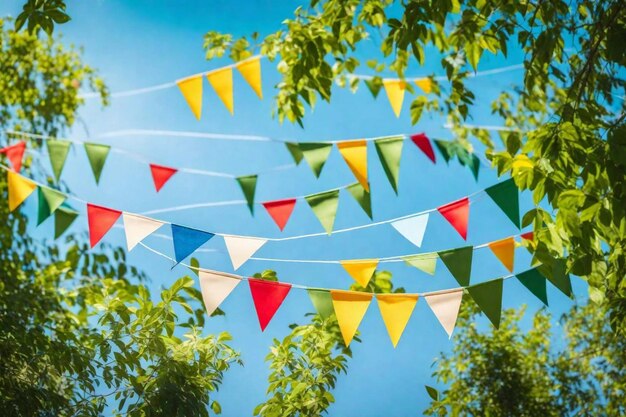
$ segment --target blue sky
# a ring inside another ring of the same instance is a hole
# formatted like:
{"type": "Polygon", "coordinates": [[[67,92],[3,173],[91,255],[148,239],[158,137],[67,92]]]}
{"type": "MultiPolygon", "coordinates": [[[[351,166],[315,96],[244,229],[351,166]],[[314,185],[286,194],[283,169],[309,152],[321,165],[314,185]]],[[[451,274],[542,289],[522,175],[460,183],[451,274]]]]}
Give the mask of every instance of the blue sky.
{"type": "MultiPolygon", "coordinates": [[[[279,80],[274,64],[263,61],[264,100],[260,101],[238,73],[234,75],[235,115],[231,117],[205,80],[203,118],[197,122],[176,88],[112,101],[105,109],[92,100],[79,112],[91,136],[78,124],[71,133],[72,138],[100,142],[139,153],[152,162],[163,165],[219,171],[242,176],[292,162],[288,153],[281,144],[222,141],[176,137],[133,137],[97,138],[102,133],[123,129],[147,129],[259,135],[303,141],[343,139],[423,132],[432,138],[452,139],[439,116],[425,114],[417,126],[411,126],[407,97],[401,118],[395,118],[383,92],[376,101],[364,86],[355,94],[335,87],[332,104],[321,103],[304,119],[305,129],[272,119],[273,87],[279,80]]],[[[60,27],[64,41],[84,47],[84,61],[98,69],[112,92],[150,86],[218,67],[229,61],[206,62],[202,46],[204,32],[215,30],[242,35],[258,32],[264,35],[280,28],[280,22],[291,16],[298,3],[287,1],[194,1],[102,0],[69,3],[71,22],[60,27]]],[[[423,300],[419,301],[398,348],[392,349],[375,302],[370,307],[360,327],[363,343],[354,343],[348,375],[340,375],[329,416],[419,415],[429,402],[423,385],[435,383],[430,377],[432,360],[442,351],[450,351],[453,345],[423,300]],[[376,401],[363,401],[363,393],[375,393],[376,401]]],[[[74,194],[94,203],[134,212],[197,203],[241,199],[240,190],[234,180],[177,174],[158,194],[154,191],[148,167],[116,154],[110,155],[99,186],[95,186],[83,149],[73,149],[62,176],[74,194]]],[[[305,292],[293,290],[265,332],[261,333],[247,285],[243,283],[222,305],[228,315],[208,320],[206,333],[229,332],[246,365],[229,371],[217,396],[226,416],[251,415],[254,407],[265,399],[268,365],[264,360],[273,339],[287,336],[289,323],[306,323],[305,313],[313,310],[305,292]]],[[[369,149],[369,168],[375,222],[437,207],[498,182],[496,174],[483,166],[477,183],[467,169],[455,163],[432,165],[410,141],[405,142],[401,166],[399,195],[394,195],[373,149],[369,149]]],[[[332,236],[266,244],[257,255],[276,258],[333,259],[374,258],[460,247],[465,241],[436,213],[431,219],[422,248],[415,248],[387,225],[332,236]]],[[[154,217],[206,230],[243,235],[281,237],[322,231],[320,224],[306,205],[299,202],[283,235],[259,205],[253,218],[244,205],[169,212],[154,217]]],[[[338,152],[334,149],[319,180],[314,177],[306,164],[290,170],[260,176],[257,191],[258,202],[312,193],[355,182],[338,152]]],[[[243,275],[274,268],[282,281],[312,286],[347,288],[352,281],[339,265],[278,263],[250,261],[237,271],[243,275]]],[[[477,245],[518,233],[508,219],[487,197],[471,205],[468,243],[477,245]]],[[[467,81],[477,94],[472,124],[500,124],[490,113],[490,102],[501,92],[522,81],[520,70],[467,81]]],[[[434,278],[399,263],[386,265],[394,275],[394,284],[414,293],[458,286],[441,263],[434,278]]],[[[170,263],[139,247],[129,254],[129,262],[148,272],[154,292],[188,272],[182,266],[170,271],[170,263]]],[[[489,250],[476,251],[471,282],[478,282],[508,274],[489,250]]],[[[334,228],[346,228],[370,221],[350,196],[342,195],[334,228]]],[[[507,308],[527,303],[533,313],[542,305],[514,279],[505,281],[503,306],[507,308]]],[[[203,267],[226,271],[232,270],[221,239],[215,238],[204,247],[219,252],[198,254],[203,267]]],[[[508,59],[486,55],[479,68],[485,70],[521,63],[520,51],[512,51],[508,59]]],[[[429,51],[424,68],[413,67],[408,76],[440,74],[438,54],[429,51]]],[[[572,304],[566,297],[549,287],[550,311],[557,317],[572,304]]],[[[17,14],[23,1],[11,0],[0,6],[1,15],[17,14]]],[[[104,237],[109,243],[124,245],[123,231],[117,227],[104,237]]],[[[521,249],[517,251],[516,272],[528,269],[528,257],[521,249]]],[[[171,242],[150,238],[147,244],[171,254],[171,242]]],[[[359,54],[362,61],[375,57],[376,38],[359,54]]],[[[529,194],[521,194],[522,214],[533,205],[529,194]]],[[[53,235],[50,221],[35,232],[40,236],[53,235]]],[[[580,280],[574,278],[574,289],[579,298],[586,292],[580,280]]],[[[25,211],[34,216],[35,203],[30,201],[25,211]]],[[[87,229],[84,217],[72,227],[87,229]]]]}

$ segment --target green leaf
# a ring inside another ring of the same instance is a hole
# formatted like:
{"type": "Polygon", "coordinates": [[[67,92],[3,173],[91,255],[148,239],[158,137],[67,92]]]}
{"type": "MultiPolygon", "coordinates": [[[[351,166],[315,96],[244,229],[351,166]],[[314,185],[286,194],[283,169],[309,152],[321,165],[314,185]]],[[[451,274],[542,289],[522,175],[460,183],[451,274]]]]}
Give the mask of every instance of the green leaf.
{"type": "Polygon", "coordinates": [[[432,400],[437,401],[439,400],[439,394],[438,390],[430,386],[426,385],[425,386],[426,390],[428,394],[432,400]]]}

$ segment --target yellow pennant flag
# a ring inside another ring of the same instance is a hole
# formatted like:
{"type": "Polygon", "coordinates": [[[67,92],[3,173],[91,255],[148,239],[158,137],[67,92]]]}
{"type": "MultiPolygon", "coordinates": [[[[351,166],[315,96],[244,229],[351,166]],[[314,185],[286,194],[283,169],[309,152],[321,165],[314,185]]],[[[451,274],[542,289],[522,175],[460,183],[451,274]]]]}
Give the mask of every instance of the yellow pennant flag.
{"type": "Polygon", "coordinates": [[[375,259],[369,260],[352,260],[340,261],[340,263],[356,282],[360,284],[362,287],[366,287],[368,283],[373,275],[375,271],[379,261],[375,259]]]}
{"type": "Polygon", "coordinates": [[[416,305],[418,298],[418,294],[377,294],[376,296],[381,314],[394,348],[396,347],[416,305]]]}
{"type": "Polygon", "coordinates": [[[356,178],[366,191],[369,192],[369,187],[367,171],[367,142],[364,140],[359,140],[355,141],[349,141],[341,142],[337,144],[339,151],[356,178]]]}
{"type": "Polygon", "coordinates": [[[261,57],[260,56],[237,63],[236,67],[247,82],[256,93],[261,100],[262,98],[261,65],[260,62],[261,57]]]}
{"type": "Polygon", "coordinates": [[[513,237],[509,237],[504,239],[492,242],[488,244],[489,247],[495,255],[504,265],[510,272],[513,272],[514,266],[515,241],[513,237]]]}
{"type": "Polygon", "coordinates": [[[233,91],[232,68],[228,67],[211,72],[207,74],[208,80],[224,104],[232,115],[234,112],[233,91]]]}
{"type": "Polygon", "coordinates": [[[10,211],[14,210],[28,198],[33,193],[37,186],[34,182],[12,171],[8,171],[8,202],[10,211]]]}
{"type": "Polygon", "coordinates": [[[202,109],[202,75],[198,75],[193,77],[183,79],[176,82],[187,103],[191,109],[196,118],[200,120],[202,109]]]}
{"type": "Polygon", "coordinates": [[[346,346],[349,346],[357,330],[359,325],[367,310],[373,296],[371,293],[365,293],[349,291],[335,290],[331,290],[331,296],[336,317],[346,346]]]}
{"type": "Polygon", "coordinates": [[[423,92],[427,94],[431,93],[432,89],[432,81],[428,78],[422,78],[424,79],[419,79],[415,81],[415,83],[423,92]]]}
{"type": "Polygon", "coordinates": [[[406,85],[404,81],[400,80],[383,80],[383,84],[388,98],[392,108],[396,116],[398,118],[401,112],[404,96],[406,85]]]}

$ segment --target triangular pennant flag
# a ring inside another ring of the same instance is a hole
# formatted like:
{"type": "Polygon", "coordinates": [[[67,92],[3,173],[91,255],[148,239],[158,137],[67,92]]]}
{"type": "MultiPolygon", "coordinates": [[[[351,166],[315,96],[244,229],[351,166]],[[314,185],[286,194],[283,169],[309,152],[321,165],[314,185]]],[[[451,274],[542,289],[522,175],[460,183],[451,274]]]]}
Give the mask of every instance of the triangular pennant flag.
{"type": "Polygon", "coordinates": [[[101,144],[89,143],[85,143],[84,147],[97,184],[99,183],[100,176],[110,150],[110,146],[101,144]]]}
{"type": "Polygon", "coordinates": [[[425,295],[424,297],[427,303],[450,338],[454,330],[459,310],[463,296],[463,289],[453,291],[438,293],[439,294],[425,295]]]}
{"type": "Polygon", "coordinates": [[[401,112],[406,86],[406,82],[399,80],[383,80],[383,84],[389,101],[395,115],[399,117],[401,112]]]}
{"type": "Polygon", "coordinates": [[[540,273],[537,268],[534,268],[521,273],[515,275],[519,282],[524,286],[547,306],[548,304],[546,283],[546,279],[544,275],[540,273]]]}
{"type": "Polygon", "coordinates": [[[206,310],[208,315],[211,316],[215,311],[241,281],[240,279],[228,275],[215,273],[203,270],[199,270],[199,278],[202,296],[206,310]]]}
{"type": "Polygon", "coordinates": [[[207,74],[207,79],[223,103],[231,114],[234,114],[233,91],[232,68],[228,67],[211,72],[207,74]]]}
{"type": "Polygon", "coordinates": [[[411,136],[411,139],[416,146],[434,163],[436,162],[436,159],[432,145],[425,133],[416,134],[411,136]]]}
{"type": "Polygon", "coordinates": [[[425,78],[421,79],[415,80],[415,83],[424,93],[429,94],[432,92],[432,82],[430,78],[425,78]]]}
{"type": "Polygon", "coordinates": [[[68,155],[71,146],[71,142],[64,140],[49,139],[46,144],[53,172],[58,183],[59,180],[68,155]]]}
{"type": "Polygon", "coordinates": [[[338,206],[339,198],[339,190],[334,190],[306,196],[305,199],[320,222],[328,234],[330,235],[332,232],[338,206]]]}
{"type": "Polygon", "coordinates": [[[470,280],[473,252],[474,248],[470,245],[465,247],[457,248],[438,252],[438,256],[443,262],[451,273],[461,286],[465,286],[469,285],[470,280]]]}
{"type": "Polygon", "coordinates": [[[296,199],[287,199],[283,200],[278,200],[266,202],[262,203],[262,204],[282,232],[290,217],[292,213],[296,203],[296,199]]]}
{"type": "Polygon", "coordinates": [[[469,197],[464,198],[437,208],[437,209],[446,220],[454,227],[465,241],[467,238],[467,232],[469,216],[469,197]]]}
{"type": "Polygon", "coordinates": [[[376,259],[369,260],[350,260],[340,261],[340,263],[343,267],[353,279],[363,287],[366,287],[368,284],[375,271],[379,261],[376,259]]]}
{"type": "Polygon", "coordinates": [[[371,219],[373,219],[371,204],[371,196],[369,192],[364,189],[360,183],[355,183],[346,187],[346,189],[358,203],[368,216],[371,219]]]}
{"type": "Polygon", "coordinates": [[[331,295],[334,309],[345,345],[349,346],[370,304],[373,294],[369,293],[337,290],[331,290],[331,295]]]}
{"type": "Polygon", "coordinates": [[[172,235],[175,255],[175,259],[176,263],[179,263],[189,256],[197,249],[212,238],[215,234],[208,232],[202,231],[174,224],[171,224],[172,235]]]}
{"type": "Polygon", "coordinates": [[[60,207],[63,202],[67,199],[66,195],[65,195],[58,191],[48,187],[40,186],[38,189],[38,218],[37,225],[39,225],[49,217],[56,209],[60,207]]]}
{"type": "Polygon", "coordinates": [[[291,284],[250,278],[248,280],[254,304],[261,329],[263,332],[288,294],[291,288],[291,284]]]}
{"type": "Polygon", "coordinates": [[[503,282],[502,278],[501,278],[485,282],[468,287],[467,290],[469,294],[481,310],[488,318],[496,328],[499,328],[501,315],[503,282]]]}
{"type": "Polygon", "coordinates": [[[519,194],[518,189],[513,179],[512,178],[488,188],[484,190],[514,224],[520,230],[519,201],[519,194]]]}
{"type": "Polygon", "coordinates": [[[379,79],[365,79],[364,81],[367,87],[374,98],[377,98],[378,94],[379,94],[382,87],[382,81],[379,79]]]}
{"type": "Polygon", "coordinates": [[[323,289],[308,289],[307,292],[317,312],[322,318],[326,319],[334,314],[334,310],[330,291],[323,289]]]}
{"type": "Polygon", "coordinates": [[[30,180],[12,171],[7,171],[8,191],[8,198],[9,210],[12,211],[22,204],[34,191],[37,187],[37,184],[30,180]]]}
{"type": "Polygon", "coordinates": [[[379,309],[388,333],[394,347],[396,347],[409,320],[418,300],[418,294],[377,294],[376,296],[378,303],[379,309]]]}
{"type": "Polygon", "coordinates": [[[159,192],[160,190],[165,184],[174,174],[178,172],[177,169],[159,165],[150,163],[149,165],[150,167],[152,177],[156,191],[159,192]]]}
{"type": "Polygon", "coordinates": [[[563,293],[567,296],[571,298],[573,296],[570,277],[566,270],[566,265],[564,260],[560,259],[555,262],[552,267],[552,274],[546,274],[547,279],[556,287],[563,293]]]}
{"type": "Polygon", "coordinates": [[[298,146],[302,155],[314,173],[316,177],[319,177],[326,161],[332,149],[332,144],[328,143],[300,143],[298,146]]]}
{"type": "Polygon", "coordinates": [[[504,265],[509,271],[509,272],[513,272],[514,264],[515,245],[515,241],[513,237],[509,237],[504,239],[488,243],[489,247],[495,255],[504,265]]]}
{"type": "Polygon", "coordinates": [[[78,216],[79,213],[64,203],[58,209],[54,211],[54,238],[56,239],[60,237],[70,226],[78,216]]]}
{"type": "Polygon", "coordinates": [[[8,146],[4,148],[0,149],[0,153],[6,154],[7,158],[10,162],[12,167],[15,172],[20,172],[22,167],[23,159],[26,147],[26,142],[21,141],[13,145],[8,146]]]}
{"type": "Polygon", "coordinates": [[[521,238],[525,240],[533,240],[534,238],[534,232],[532,231],[528,232],[527,232],[520,235],[521,238]]]}
{"type": "Polygon", "coordinates": [[[364,140],[359,140],[357,141],[349,141],[341,142],[337,144],[338,149],[350,169],[356,178],[365,190],[369,192],[369,188],[367,168],[367,142],[364,140]]]}
{"type": "Polygon", "coordinates": [[[268,241],[266,239],[234,236],[224,236],[224,241],[234,269],[237,270],[242,265],[257,251],[268,241]]]}
{"type": "Polygon", "coordinates": [[[391,224],[399,233],[416,246],[421,247],[426,228],[428,223],[429,213],[425,213],[423,214],[393,222],[391,224]]]}
{"type": "Polygon", "coordinates": [[[197,120],[200,120],[202,111],[203,83],[201,74],[192,77],[183,79],[176,82],[183,96],[197,120]]]}
{"type": "Polygon", "coordinates": [[[471,159],[468,165],[476,181],[478,180],[479,171],[480,167],[480,159],[475,154],[471,154],[471,159]]]}
{"type": "Polygon", "coordinates": [[[125,232],[128,251],[131,251],[137,244],[160,228],[164,223],[158,220],[124,212],[122,216],[125,232]]]}
{"type": "Polygon", "coordinates": [[[251,213],[254,214],[254,200],[257,181],[258,176],[256,175],[252,175],[237,177],[236,179],[246,199],[248,207],[251,213]]]}
{"type": "Polygon", "coordinates": [[[253,58],[240,62],[236,64],[236,67],[246,81],[251,87],[255,92],[260,99],[264,98],[263,97],[262,92],[261,71],[260,56],[253,58]]]}
{"type": "Polygon", "coordinates": [[[396,194],[398,191],[398,187],[400,164],[404,139],[401,135],[398,137],[394,137],[378,139],[374,141],[376,149],[378,155],[386,175],[396,194]]]}
{"type": "Polygon", "coordinates": [[[407,265],[412,266],[421,270],[422,271],[431,275],[435,274],[436,267],[438,256],[436,253],[427,253],[404,257],[403,259],[407,265]]]}
{"type": "Polygon", "coordinates": [[[289,142],[285,142],[285,144],[296,165],[300,165],[299,164],[303,158],[303,155],[298,144],[297,143],[289,142]]]}
{"type": "Polygon", "coordinates": [[[437,148],[441,154],[444,159],[446,163],[448,163],[452,157],[450,149],[450,144],[448,141],[440,140],[435,139],[434,142],[437,148]]]}
{"type": "Polygon", "coordinates": [[[115,223],[122,213],[121,211],[116,210],[88,203],[87,208],[88,221],[90,240],[90,245],[92,248],[99,242],[115,223]]]}

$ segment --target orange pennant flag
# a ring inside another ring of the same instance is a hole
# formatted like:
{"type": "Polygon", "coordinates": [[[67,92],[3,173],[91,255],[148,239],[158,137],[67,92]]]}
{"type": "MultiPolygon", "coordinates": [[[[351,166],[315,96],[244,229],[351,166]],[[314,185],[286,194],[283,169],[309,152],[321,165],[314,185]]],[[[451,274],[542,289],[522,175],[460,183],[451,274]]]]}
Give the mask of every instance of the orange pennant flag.
{"type": "Polygon", "coordinates": [[[236,66],[236,67],[246,81],[252,88],[256,93],[261,100],[263,97],[262,92],[261,71],[260,56],[240,62],[236,66]]]}
{"type": "Polygon", "coordinates": [[[504,265],[509,271],[513,273],[514,265],[515,241],[513,237],[509,237],[504,239],[492,242],[488,244],[489,247],[496,256],[504,265]]]}
{"type": "Polygon", "coordinates": [[[396,347],[409,320],[418,300],[418,294],[377,294],[376,296],[381,314],[394,348],[396,347]]]}
{"type": "Polygon", "coordinates": [[[366,191],[369,192],[369,187],[367,169],[367,142],[364,140],[359,140],[355,141],[345,141],[337,144],[338,149],[350,169],[356,178],[366,191]]]}
{"type": "Polygon", "coordinates": [[[384,80],[383,83],[385,90],[391,106],[396,116],[399,117],[401,112],[405,91],[406,87],[406,83],[401,80],[384,80]]]}
{"type": "Polygon", "coordinates": [[[366,293],[349,291],[335,290],[331,290],[331,296],[336,317],[346,346],[349,346],[368,308],[373,296],[371,293],[366,293]]]}
{"type": "Polygon", "coordinates": [[[231,114],[234,114],[233,87],[232,70],[231,66],[226,68],[220,69],[207,74],[207,78],[210,83],[221,100],[231,114]]]}
{"type": "Polygon", "coordinates": [[[379,261],[376,258],[371,260],[352,260],[340,261],[340,263],[356,282],[360,284],[362,287],[366,287],[369,282],[375,271],[379,261]]]}
{"type": "Polygon", "coordinates": [[[202,109],[202,74],[183,79],[176,82],[187,103],[191,109],[197,120],[200,120],[202,109]]]}
{"type": "Polygon", "coordinates": [[[423,92],[427,94],[431,93],[432,89],[432,81],[428,78],[422,78],[424,79],[419,79],[415,81],[415,83],[423,92]]]}

